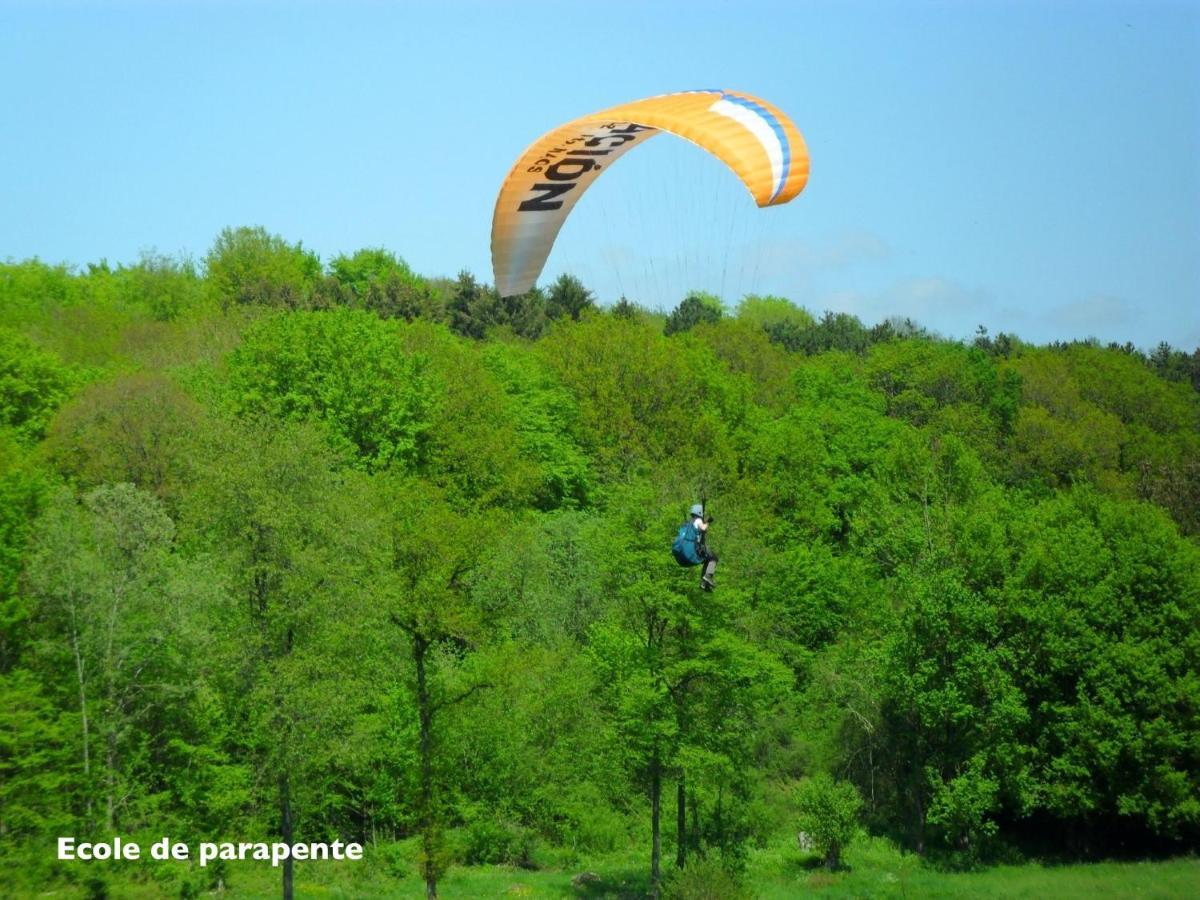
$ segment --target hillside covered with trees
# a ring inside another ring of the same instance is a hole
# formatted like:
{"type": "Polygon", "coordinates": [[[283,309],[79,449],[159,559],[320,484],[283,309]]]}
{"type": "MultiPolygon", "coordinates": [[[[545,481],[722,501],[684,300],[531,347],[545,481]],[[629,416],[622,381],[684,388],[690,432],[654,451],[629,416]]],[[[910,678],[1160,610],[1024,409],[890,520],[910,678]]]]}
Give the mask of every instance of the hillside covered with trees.
{"type": "MultiPolygon", "coordinates": [[[[81,866],[54,861],[57,836],[362,842],[375,883],[435,886],[452,866],[505,865],[594,875],[579,889],[599,897],[616,879],[602,861],[624,853],[638,862],[625,891],[686,896],[689,883],[744,884],[749,859],[769,846],[838,866],[840,851],[869,834],[941,868],[968,869],[1027,859],[1079,860],[1194,852],[1200,835],[1200,351],[1075,343],[1034,347],[1007,333],[945,340],[906,320],[866,325],[848,314],[814,314],[780,297],[746,296],[733,310],[698,292],[663,316],[625,299],[605,308],[573,277],[507,300],[474,277],[424,278],[384,249],[325,260],[258,227],[224,230],[201,263],[149,254],[136,264],[75,269],[34,260],[0,265],[0,863],[23,892],[59,883],[101,896],[129,877],[176,897],[239,884],[236,866],[81,866]],[[713,594],[670,557],[670,543],[690,504],[705,497],[720,565],[713,594]]],[[[273,875],[286,891],[305,863],[273,875]]]]}

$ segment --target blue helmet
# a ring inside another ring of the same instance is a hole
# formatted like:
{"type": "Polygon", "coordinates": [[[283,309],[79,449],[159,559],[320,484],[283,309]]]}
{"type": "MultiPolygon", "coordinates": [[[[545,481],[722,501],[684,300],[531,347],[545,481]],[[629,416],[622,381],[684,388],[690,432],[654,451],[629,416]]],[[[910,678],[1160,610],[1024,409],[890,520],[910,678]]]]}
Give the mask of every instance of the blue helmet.
{"type": "Polygon", "coordinates": [[[704,509],[702,504],[697,503],[692,505],[690,508],[690,515],[694,517],[703,517],[704,513],[704,509]]]}

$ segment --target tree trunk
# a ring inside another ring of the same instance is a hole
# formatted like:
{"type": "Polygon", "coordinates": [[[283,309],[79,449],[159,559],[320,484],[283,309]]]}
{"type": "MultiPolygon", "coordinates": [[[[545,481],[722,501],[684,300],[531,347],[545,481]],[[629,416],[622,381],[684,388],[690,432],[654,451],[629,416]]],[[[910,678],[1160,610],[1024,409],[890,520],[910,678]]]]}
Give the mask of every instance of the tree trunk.
{"type": "Polygon", "coordinates": [[[105,753],[106,829],[110,833],[115,832],[115,792],[116,788],[115,779],[116,739],[115,728],[110,724],[105,733],[105,753]]]}
{"type": "Polygon", "coordinates": [[[651,761],[651,783],[650,787],[652,811],[652,842],[650,900],[659,900],[661,888],[661,870],[660,866],[661,850],[661,829],[660,825],[661,803],[661,765],[657,749],[653,753],[651,761]]]}
{"type": "Polygon", "coordinates": [[[680,869],[684,868],[686,861],[686,846],[687,836],[686,813],[686,797],[685,774],[681,769],[677,785],[677,842],[676,867],[680,869]]]}
{"type": "Polygon", "coordinates": [[[925,833],[926,815],[921,791],[918,787],[914,792],[915,822],[915,837],[916,851],[919,855],[923,855],[925,850],[925,833]]]}
{"type": "Polygon", "coordinates": [[[294,836],[290,792],[290,778],[285,768],[279,777],[279,786],[281,821],[281,834],[283,841],[289,848],[289,853],[283,864],[282,879],[282,892],[283,900],[293,900],[294,880],[294,862],[291,855],[291,848],[294,836]]]}
{"type": "Polygon", "coordinates": [[[699,806],[696,794],[693,790],[690,798],[691,816],[690,838],[691,842],[691,849],[695,851],[697,855],[703,857],[703,853],[701,845],[701,833],[699,811],[699,806]]]}
{"type": "Polygon", "coordinates": [[[421,764],[421,801],[420,823],[423,850],[422,875],[426,885],[426,900],[437,900],[437,850],[434,832],[432,752],[431,741],[433,710],[426,677],[425,660],[430,644],[425,637],[414,632],[412,636],[413,644],[413,653],[417,677],[417,698],[419,718],[419,733],[421,764]]]}
{"type": "Polygon", "coordinates": [[[724,831],[722,810],[723,800],[723,784],[718,785],[718,792],[714,814],[714,830],[716,843],[721,852],[724,853],[725,845],[724,831]]]}
{"type": "Polygon", "coordinates": [[[73,605],[71,609],[72,625],[72,647],[75,659],[81,717],[83,766],[86,795],[86,816],[88,829],[92,827],[93,807],[90,772],[90,739],[86,692],[86,678],[79,644],[78,633],[75,627],[75,611],[73,605]]]}

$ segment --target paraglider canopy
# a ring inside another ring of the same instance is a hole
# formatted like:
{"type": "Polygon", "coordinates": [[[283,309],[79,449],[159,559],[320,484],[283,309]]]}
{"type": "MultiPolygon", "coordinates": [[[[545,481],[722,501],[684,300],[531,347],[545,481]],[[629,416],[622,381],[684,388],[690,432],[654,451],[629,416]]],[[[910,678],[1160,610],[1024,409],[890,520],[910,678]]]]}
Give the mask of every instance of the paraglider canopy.
{"type": "Polygon", "coordinates": [[[577,201],[603,171],[625,152],[663,130],[688,140],[722,160],[736,174],[760,207],[784,204],[799,194],[807,182],[809,163],[804,139],[791,121],[765,100],[734,91],[702,90],[662,95],[620,105],[569,122],[544,134],[522,154],[503,183],[495,207],[492,228],[492,258],[496,289],[504,297],[528,292],[540,274],[559,230],[577,201]]]}

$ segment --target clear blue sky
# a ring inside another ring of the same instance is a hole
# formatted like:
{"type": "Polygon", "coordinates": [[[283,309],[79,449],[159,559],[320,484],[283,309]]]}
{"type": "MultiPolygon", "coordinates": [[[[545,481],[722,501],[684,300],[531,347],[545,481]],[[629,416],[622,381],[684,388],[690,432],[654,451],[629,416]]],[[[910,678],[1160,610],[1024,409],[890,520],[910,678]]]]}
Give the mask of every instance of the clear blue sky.
{"type": "Polygon", "coordinates": [[[744,290],[779,292],[812,309],[853,311],[869,323],[905,314],[944,334],[962,338],[980,324],[1035,340],[1092,336],[1150,347],[1162,339],[1189,350],[1200,343],[1200,2],[809,3],[623,2],[483,3],[76,2],[0,0],[0,258],[132,262],[146,249],[201,257],[226,225],[258,224],[329,257],[369,246],[387,246],[424,274],[453,274],[465,267],[490,281],[489,229],[496,189],[516,157],[535,137],[564,120],[624,101],[679,89],[723,86],[764,96],[789,113],[808,141],[813,166],[808,189],[785,208],[755,211],[731,175],[688,144],[664,135],[621,161],[581,202],[550,260],[542,283],[564,269],[576,271],[608,302],[623,292],[651,305],[672,304],[687,287],[707,287],[732,301],[744,290]]]}

